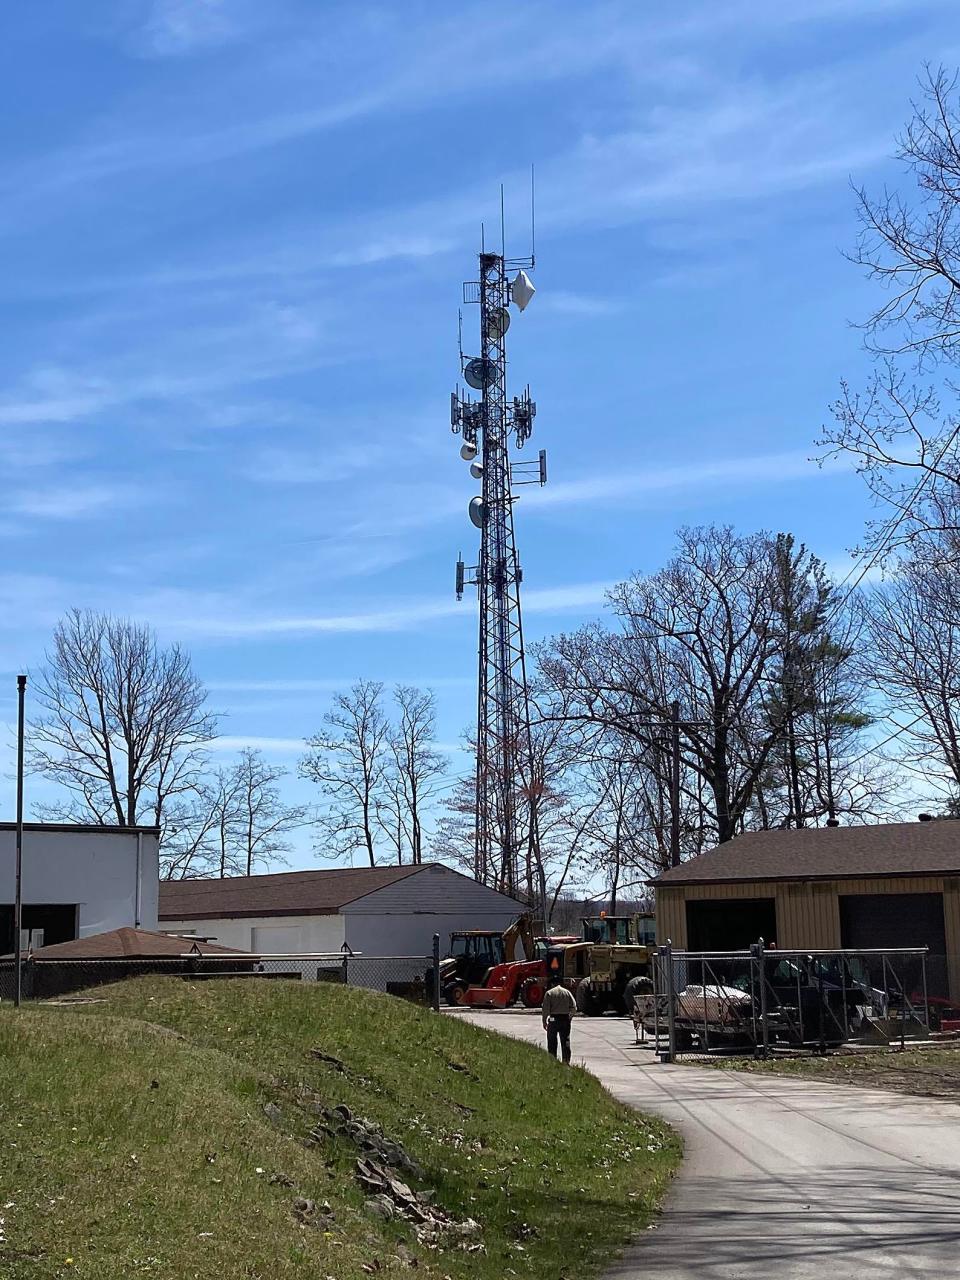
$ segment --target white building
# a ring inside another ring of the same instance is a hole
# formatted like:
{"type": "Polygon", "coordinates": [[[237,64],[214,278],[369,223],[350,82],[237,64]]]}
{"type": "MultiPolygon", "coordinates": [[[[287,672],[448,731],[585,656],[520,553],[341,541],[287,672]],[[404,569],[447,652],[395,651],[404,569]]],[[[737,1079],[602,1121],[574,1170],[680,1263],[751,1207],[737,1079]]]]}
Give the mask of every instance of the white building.
{"type": "MultiPolygon", "coordinates": [[[[138,828],[28,823],[24,825],[22,852],[22,924],[24,945],[34,947],[56,944],[124,927],[157,929],[159,832],[154,828],[138,828]]],[[[14,918],[16,829],[13,823],[0,823],[0,954],[9,954],[14,948],[13,925],[14,918]]]]}
{"type": "Polygon", "coordinates": [[[260,953],[338,953],[343,945],[370,956],[424,956],[431,953],[433,934],[439,934],[445,951],[451,932],[469,929],[502,930],[524,911],[522,904],[438,863],[413,866],[387,866],[301,871],[246,877],[168,881],[160,885],[159,926],[165,931],[215,939],[221,945],[260,953]]]}

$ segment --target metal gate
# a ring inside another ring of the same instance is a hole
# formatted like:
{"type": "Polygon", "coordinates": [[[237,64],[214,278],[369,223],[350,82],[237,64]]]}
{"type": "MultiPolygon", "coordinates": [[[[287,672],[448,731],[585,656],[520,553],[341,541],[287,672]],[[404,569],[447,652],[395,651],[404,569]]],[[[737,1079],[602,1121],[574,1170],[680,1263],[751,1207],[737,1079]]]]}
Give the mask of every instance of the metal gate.
{"type": "Polygon", "coordinates": [[[930,1018],[926,976],[927,948],[800,951],[766,947],[761,939],[746,951],[696,952],[674,950],[669,943],[655,951],[652,966],[653,994],[637,997],[633,1013],[639,1037],[650,1037],[662,1060],[673,1061],[679,1054],[739,1050],[764,1058],[779,1050],[820,1052],[851,1042],[885,1044],[930,1036],[930,1018]]]}

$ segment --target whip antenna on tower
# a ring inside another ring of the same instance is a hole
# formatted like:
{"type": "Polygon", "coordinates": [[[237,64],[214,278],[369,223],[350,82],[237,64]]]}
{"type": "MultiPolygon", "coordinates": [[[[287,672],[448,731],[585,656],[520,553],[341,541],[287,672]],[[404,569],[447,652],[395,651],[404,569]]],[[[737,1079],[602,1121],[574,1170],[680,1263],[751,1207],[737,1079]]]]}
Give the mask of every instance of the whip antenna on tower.
{"type": "Polygon", "coordinates": [[[459,599],[466,583],[478,587],[479,611],[478,719],[476,751],[476,806],[475,871],[477,878],[513,896],[523,888],[532,896],[535,886],[528,853],[521,876],[521,836],[524,806],[528,807],[527,825],[535,820],[531,809],[532,745],[520,595],[522,576],[514,532],[515,485],[546,482],[546,453],[542,450],[535,461],[510,461],[509,446],[522,447],[532,433],[536,407],[528,389],[511,399],[507,395],[505,342],[513,311],[523,313],[536,292],[528,272],[533,269],[533,173],[531,169],[531,255],[525,258],[505,257],[503,199],[501,188],[501,253],[487,252],[482,235],[478,279],[463,284],[463,302],[479,307],[479,354],[464,355],[461,323],[461,377],[479,399],[458,388],[451,397],[451,429],[462,436],[461,457],[470,464],[471,479],[482,482],[482,492],[466,502],[470,521],[480,532],[479,563],[469,566],[457,562],[456,587],[459,599]]]}

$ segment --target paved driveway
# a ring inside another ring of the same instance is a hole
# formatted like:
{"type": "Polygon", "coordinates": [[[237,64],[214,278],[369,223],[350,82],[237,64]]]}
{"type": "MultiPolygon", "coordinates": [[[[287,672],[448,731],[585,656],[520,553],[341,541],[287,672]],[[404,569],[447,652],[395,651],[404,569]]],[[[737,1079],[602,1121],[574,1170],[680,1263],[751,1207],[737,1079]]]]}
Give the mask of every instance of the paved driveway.
{"type": "MultiPolygon", "coordinates": [[[[658,1063],[648,1049],[634,1047],[633,1026],[625,1019],[578,1019],[574,1026],[574,1060],[586,1064],[620,1100],[663,1116],[683,1134],[687,1154],[657,1230],[647,1233],[610,1275],[611,1280],[867,1280],[877,1276],[960,1278],[960,1106],[876,1091],[658,1063]]],[[[504,1034],[543,1043],[539,1018],[525,1013],[456,1013],[504,1034]]]]}

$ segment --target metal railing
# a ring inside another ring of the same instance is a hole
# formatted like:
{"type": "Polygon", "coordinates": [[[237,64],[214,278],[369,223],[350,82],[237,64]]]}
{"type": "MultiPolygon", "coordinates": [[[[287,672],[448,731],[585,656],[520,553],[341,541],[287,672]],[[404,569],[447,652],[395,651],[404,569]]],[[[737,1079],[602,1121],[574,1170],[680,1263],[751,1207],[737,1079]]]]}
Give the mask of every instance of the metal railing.
{"type": "MultiPolygon", "coordinates": [[[[234,978],[284,979],[308,983],[337,983],[400,997],[439,1009],[439,988],[431,979],[439,963],[439,936],[434,937],[433,954],[424,956],[375,956],[344,949],[336,953],[200,954],[186,950],[179,956],[163,958],[127,957],[64,959],[45,959],[26,955],[20,963],[23,999],[50,999],[67,996],[133,977],[155,974],[195,981],[234,978]]],[[[17,971],[14,960],[0,960],[0,1000],[7,1001],[14,998],[17,971]]]]}
{"type": "Polygon", "coordinates": [[[932,1004],[928,986],[928,948],[813,950],[770,949],[760,940],[747,950],[706,952],[677,951],[668,943],[655,951],[651,971],[652,993],[638,996],[632,1011],[638,1037],[650,1040],[663,1061],[673,1061],[678,1055],[726,1050],[748,1051],[759,1057],[786,1050],[823,1053],[848,1042],[887,1044],[929,1037],[938,1020],[937,1001],[932,1004]]]}

